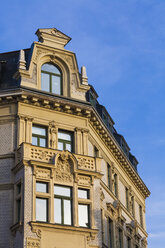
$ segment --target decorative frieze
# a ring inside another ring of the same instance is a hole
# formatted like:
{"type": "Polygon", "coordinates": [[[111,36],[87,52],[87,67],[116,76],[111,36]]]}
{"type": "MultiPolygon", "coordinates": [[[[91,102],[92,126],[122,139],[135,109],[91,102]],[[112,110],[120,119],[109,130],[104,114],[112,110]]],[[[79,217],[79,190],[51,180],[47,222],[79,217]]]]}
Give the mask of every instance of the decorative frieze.
{"type": "Polygon", "coordinates": [[[47,180],[51,178],[51,171],[46,169],[40,168],[37,167],[34,172],[34,173],[36,176],[36,178],[41,179],[47,179],[47,180]]]}
{"type": "Polygon", "coordinates": [[[77,181],[79,186],[90,186],[91,184],[91,178],[87,176],[79,175],[77,177],[77,181]]]}

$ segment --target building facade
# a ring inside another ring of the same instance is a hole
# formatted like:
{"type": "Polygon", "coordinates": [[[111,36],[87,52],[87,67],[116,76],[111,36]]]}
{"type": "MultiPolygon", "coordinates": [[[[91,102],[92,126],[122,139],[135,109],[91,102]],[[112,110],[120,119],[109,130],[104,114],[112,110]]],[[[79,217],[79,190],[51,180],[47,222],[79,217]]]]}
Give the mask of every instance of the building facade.
{"type": "Polygon", "coordinates": [[[31,48],[7,53],[0,54],[0,132],[1,136],[0,155],[0,248],[31,248],[35,247],[48,248],[140,248],[147,248],[147,235],[145,221],[145,199],[151,194],[138,174],[137,168],[138,160],[131,154],[130,149],[123,136],[117,133],[114,127],[114,122],[104,106],[100,105],[97,99],[98,95],[88,81],[84,65],[79,73],[75,54],[65,49],[65,45],[72,39],[55,28],[51,29],[38,29],[36,33],[39,41],[32,44],[31,48]]]}

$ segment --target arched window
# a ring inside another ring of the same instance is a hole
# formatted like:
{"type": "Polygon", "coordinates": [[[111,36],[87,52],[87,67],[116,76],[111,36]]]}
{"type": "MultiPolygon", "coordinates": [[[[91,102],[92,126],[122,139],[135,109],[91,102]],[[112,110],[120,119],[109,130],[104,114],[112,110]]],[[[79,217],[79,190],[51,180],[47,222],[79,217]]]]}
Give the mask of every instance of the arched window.
{"type": "Polygon", "coordinates": [[[41,89],[45,91],[61,95],[62,93],[62,75],[60,71],[55,65],[48,63],[44,64],[43,64],[41,68],[41,89]]]}

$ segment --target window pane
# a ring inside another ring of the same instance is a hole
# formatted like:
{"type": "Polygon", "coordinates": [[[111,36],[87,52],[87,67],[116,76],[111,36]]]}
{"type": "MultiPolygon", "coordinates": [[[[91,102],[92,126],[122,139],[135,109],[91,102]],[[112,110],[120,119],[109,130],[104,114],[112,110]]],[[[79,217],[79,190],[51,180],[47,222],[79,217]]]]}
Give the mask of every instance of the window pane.
{"type": "Polygon", "coordinates": [[[46,128],[42,127],[33,126],[32,129],[32,133],[35,134],[39,135],[46,136],[46,128]]]}
{"type": "Polygon", "coordinates": [[[52,74],[52,93],[61,94],[61,78],[57,76],[53,76],[52,74]]]}
{"type": "Polygon", "coordinates": [[[38,182],[36,182],[36,190],[37,192],[48,193],[48,183],[38,182]]]}
{"type": "Polygon", "coordinates": [[[54,219],[55,223],[61,224],[62,223],[62,219],[61,206],[61,199],[59,199],[55,198],[54,201],[54,219]]]}
{"type": "Polygon", "coordinates": [[[85,189],[78,189],[78,198],[88,199],[89,197],[89,191],[85,189]]]}
{"type": "Polygon", "coordinates": [[[71,195],[71,189],[68,187],[63,187],[55,185],[54,188],[54,194],[57,195],[70,197],[71,195]]]}
{"type": "Polygon", "coordinates": [[[58,135],[58,139],[63,139],[64,140],[71,141],[71,134],[63,132],[60,132],[59,130],[58,135]]]}
{"type": "Polygon", "coordinates": [[[36,145],[37,146],[38,145],[37,141],[37,137],[32,137],[32,145],[36,145]]]}
{"type": "Polygon", "coordinates": [[[122,231],[123,230],[119,229],[119,248],[122,248],[122,231]]]}
{"type": "Polygon", "coordinates": [[[80,205],[79,203],[78,207],[79,217],[79,226],[86,227],[90,226],[89,225],[88,214],[88,205],[80,205]]]}
{"type": "Polygon", "coordinates": [[[58,149],[60,150],[64,150],[64,146],[62,142],[58,142],[58,149]]]}
{"type": "Polygon", "coordinates": [[[71,225],[71,201],[69,200],[64,200],[64,224],[69,225],[71,225]]]}
{"type": "Polygon", "coordinates": [[[47,219],[47,199],[36,198],[36,220],[39,221],[45,221],[46,223],[47,219]]]}
{"type": "Polygon", "coordinates": [[[66,144],[66,150],[70,151],[71,153],[71,144],[66,144]]]}
{"type": "Polygon", "coordinates": [[[45,73],[41,73],[41,89],[45,91],[50,92],[50,75],[45,73]]]}
{"type": "MultiPolygon", "coordinates": [[[[109,218],[108,217],[109,221],[109,244],[110,248],[112,248],[112,244],[113,242],[112,243],[113,239],[112,241],[113,237],[113,221],[109,218]]],[[[120,240],[120,235],[119,238],[120,240]]],[[[119,243],[120,243],[120,242],[119,241],[119,243]]]]}
{"type": "Polygon", "coordinates": [[[21,199],[18,199],[16,205],[17,203],[17,221],[19,222],[20,221],[21,209],[21,199]]]}
{"type": "Polygon", "coordinates": [[[21,192],[21,183],[17,184],[17,194],[20,194],[21,192]]]}
{"type": "Polygon", "coordinates": [[[42,147],[46,147],[46,139],[40,138],[40,146],[42,147]]]}
{"type": "Polygon", "coordinates": [[[55,73],[55,74],[59,74],[60,75],[61,74],[59,70],[58,70],[56,66],[55,66],[51,64],[47,63],[43,65],[42,66],[41,70],[48,72],[55,73]]]}

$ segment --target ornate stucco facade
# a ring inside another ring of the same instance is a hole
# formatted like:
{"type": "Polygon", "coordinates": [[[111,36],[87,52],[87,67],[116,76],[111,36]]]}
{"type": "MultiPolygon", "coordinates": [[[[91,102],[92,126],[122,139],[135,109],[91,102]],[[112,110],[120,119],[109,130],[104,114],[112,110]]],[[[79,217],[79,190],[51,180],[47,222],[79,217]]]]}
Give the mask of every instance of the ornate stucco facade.
{"type": "Polygon", "coordinates": [[[0,248],[30,248],[34,247],[49,248],[97,248],[101,247],[118,248],[147,248],[147,235],[145,221],[145,199],[151,194],[137,172],[137,159],[130,153],[130,149],[122,135],[118,134],[114,127],[114,122],[104,107],[97,102],[97,94],[92,86],[88,82],[85,66],[81,68],[80,74],[74,53],[65,49],[65,45],[70,41],[70,37],[55,29],[40,29],[36,31],[39,41],[32,44],[31,48],[7,53],[0,54],[0,133],[1,137],[0,156],[0,248]],[[69,189],[70,195],[56,196],[56,188],[69,189]],[[55,66],[57,73],[48,72],[41,68],[44,64],[55,66]],[[60,93],[53,92],[53,76],[56,80],[55,86],[60,77],[60,93]],[[50,90],[43,89],[43,77],[50,78],[50,90]],[[60,135],[66,135],[69,140],[60,140],[60,135]],[[60,144],[64,145],[66,149],[59,149],[60,144]],[[61,205],[57,205],[59,200],[61,205]]]}

